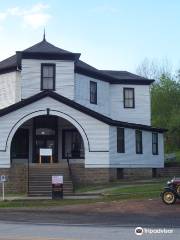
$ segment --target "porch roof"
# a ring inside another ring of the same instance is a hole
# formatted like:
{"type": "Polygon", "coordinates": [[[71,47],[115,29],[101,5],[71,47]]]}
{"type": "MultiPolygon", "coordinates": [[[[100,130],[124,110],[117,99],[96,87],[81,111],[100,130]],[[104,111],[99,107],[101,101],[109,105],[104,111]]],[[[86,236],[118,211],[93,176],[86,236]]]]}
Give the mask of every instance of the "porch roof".
{"type": "Polygon", "coordinates": [[[167,129],[159,128],[157,128],[147,125],[132,123],[115,120],[114,120],[106,116],[92,110],[63,96],[51,91],[46,90],[41,92],[26,99],[9,106],[5,108],[0,110],[0,117],[1,117],[11,112],[15,111],[28,105],[41,99],[46,97],[50,97],[55,100],[65,104],[75,109],[99,120],[109,125],[114,126],[138,129],[154,132],[158,132],[162,133],[166,131],[167,131],[167,129]]]}

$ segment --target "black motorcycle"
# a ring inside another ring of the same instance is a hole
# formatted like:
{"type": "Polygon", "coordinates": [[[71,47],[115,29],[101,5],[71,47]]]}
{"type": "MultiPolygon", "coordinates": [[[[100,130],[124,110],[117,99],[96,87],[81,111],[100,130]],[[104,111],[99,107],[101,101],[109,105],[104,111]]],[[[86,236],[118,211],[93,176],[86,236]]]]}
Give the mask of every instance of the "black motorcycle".
{"type": "Polygon", "coordinates": [[[172,180],[167,182],[167,186],[163,188],[165,189],[164,190],[161,194],[162,201],[166,204],[171,205],[169,204],[174,204],[178,198],[179,200],[180,198],[180,178],[173,178],[172,180]]]}

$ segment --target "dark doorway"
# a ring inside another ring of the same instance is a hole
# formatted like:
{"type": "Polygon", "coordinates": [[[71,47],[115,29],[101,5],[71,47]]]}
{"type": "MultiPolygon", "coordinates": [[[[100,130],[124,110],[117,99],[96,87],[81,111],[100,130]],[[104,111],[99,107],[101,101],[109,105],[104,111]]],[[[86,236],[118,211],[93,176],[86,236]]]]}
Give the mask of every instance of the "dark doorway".
{"type": "Polygon", "coordinates": [[[29,157],[29,130],[27,129],[19,128],[16,132],[12,140],[11,147],[11,160],[14,159],[28,159],[29,157]]]}
{"type": "MultiPolygon", "coordinates": [[[[33,152],[33,161],[34,163],[38,163],[39,162],[40,154],[40,149],[43,148],[48,148],[52,149],[52,157],[53,163],[59,162],[58,161],[58,118],[54,116],[41,116],[34,118],[34,122],[33,139],[33,147],[34,145],[33,152]]],[[[46,156],[42,156],[41,161],[42,159],[42,163],[49,163],[50,161],[50,157],[46,156]]]]}
{"type": "Polygon", "coordinates": [[[82,138],[80,134],[77,129],[67,129],[62,131],[62,157],[65,158],[67,157],[67,153],[71,159],[76,159],[76,158],[80,159],[84,159],[84,146],[82,138]]]}

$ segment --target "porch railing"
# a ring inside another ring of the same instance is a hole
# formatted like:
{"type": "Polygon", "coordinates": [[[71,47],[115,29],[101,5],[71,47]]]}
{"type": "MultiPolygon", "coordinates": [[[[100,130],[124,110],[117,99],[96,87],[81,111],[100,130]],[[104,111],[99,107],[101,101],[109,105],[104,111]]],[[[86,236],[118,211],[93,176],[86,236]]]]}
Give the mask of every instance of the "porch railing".
{"type": "Polygon", "coordinates": [[[70,161],[70,156],[68,152],[66,156],[69,172],[69,174],[72,181],[73,191],[74,193],[75,189],[75,186],[73,177],[71,165],[69,159],[70,161]]]}

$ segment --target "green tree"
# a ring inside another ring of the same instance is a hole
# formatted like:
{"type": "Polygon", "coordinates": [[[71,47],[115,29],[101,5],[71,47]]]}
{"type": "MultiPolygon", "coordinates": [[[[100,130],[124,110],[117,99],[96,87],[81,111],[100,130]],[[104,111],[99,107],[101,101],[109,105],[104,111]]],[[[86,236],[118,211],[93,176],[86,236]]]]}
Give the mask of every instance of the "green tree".
{"type": "Polygon", "coordinates": [[[151,97],[152,119],[152,125],[155,127],[159,127],[168,129],[168,132],[165,133],[165,148],[166,152],[176,151],[180,149],[180,69],[177,73],[177,77],[173,75],[171,65],[167,59],[160,61],[150,60],[146,58],[137,68],[137,74],[147,78],[152,78],[157,81],[152,85],[151,90],[151,97]]]}
{"type": "Polygon", "coordinates": [[[152,125],[158,127],[167,128],[168,130],[169,131],[165,134],[166,146],[165,144],[166,150],[167,151],[171,151],[175,150],[180,149],[180,82],[178,78],[176,82],[174,79],[169,77],[164,74],[162,74],[159,80],[159,81],[154,84],[153,85],[151,91],[152,113],[152,125]]]}

